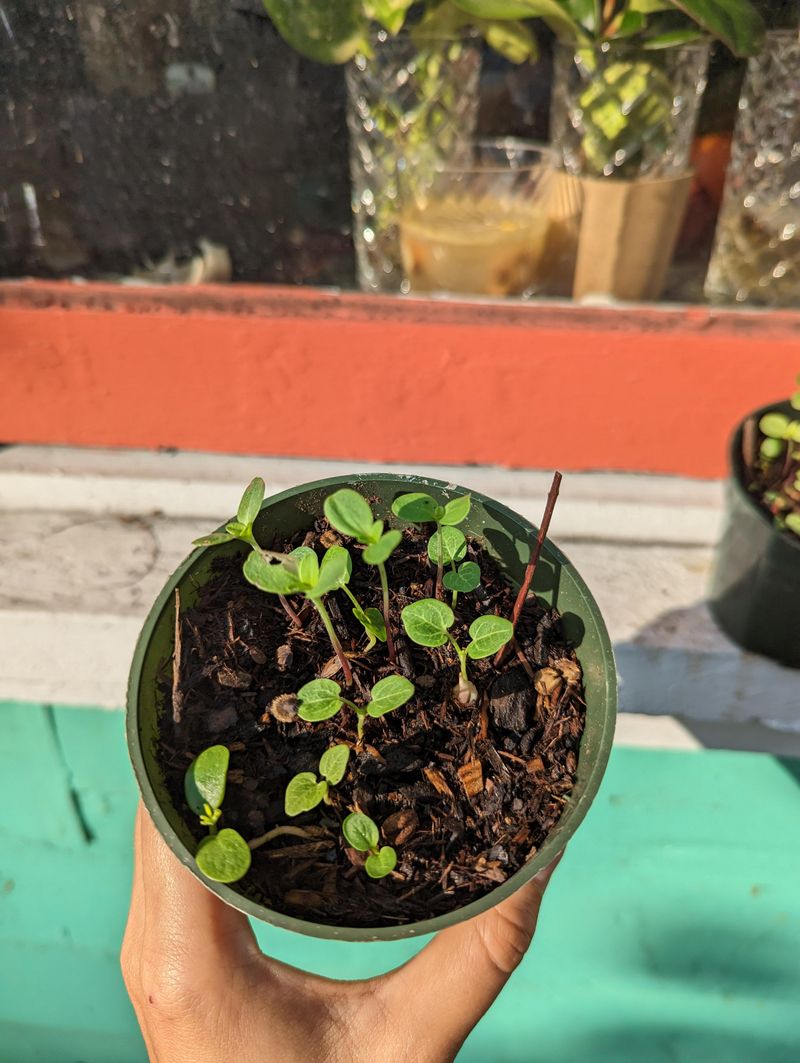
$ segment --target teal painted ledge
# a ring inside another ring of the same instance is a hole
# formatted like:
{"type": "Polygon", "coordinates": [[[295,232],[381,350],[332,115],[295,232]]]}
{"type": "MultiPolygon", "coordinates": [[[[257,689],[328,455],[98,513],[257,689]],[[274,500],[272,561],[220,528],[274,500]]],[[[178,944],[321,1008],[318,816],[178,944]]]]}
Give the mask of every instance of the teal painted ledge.
{"type": "MultiPolygon", "coordinates": [[[[760,754],[717,752],[683,753],[616,748],[599,797],[560,866],[547,897],[534,946],[507,989],[464,1047],[460,1063],[796,1063],[800,1055],[797,1009],[800,998],[800,911],[800,764],[760,754]]],[[[140,1063],[146,1058],[119,973],[117,954],[125,920],[130,878],[130,839],[136,796],[124,746],[122,715],[100,711],[1,703],[3,741],[0,750],[1,849],[0,854],[0,1062],[10,1063],[140,1063]]],[[[279,958],[321,973],[360,977],[393,967],[421,944],[357,945],[317,941],[263,928],[258,932],[263,947],[279,958]]]]}

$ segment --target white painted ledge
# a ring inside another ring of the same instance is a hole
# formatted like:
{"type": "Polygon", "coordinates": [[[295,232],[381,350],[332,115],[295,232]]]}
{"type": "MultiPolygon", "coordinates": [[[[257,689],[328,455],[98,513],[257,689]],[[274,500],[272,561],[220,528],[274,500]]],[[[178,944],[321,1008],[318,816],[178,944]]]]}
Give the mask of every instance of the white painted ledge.
{"type": "MultiPolygon", "coordinates": [[[[183,454],[161,454],[17,447],[0,452],[0,698],[119,708],[123,704],[128,665],[141,622],[163,582],[189,550],[191,540],[234,512],[243,484],[255,474],[265,475],[273,490],[343,472],[377,467],[337,463],[183,454]]],[[[613,640],[620,670],[622,712],[617,738],[627,743],[689,749],[706,741],[733,746],[748,741],[800,753],[800,673],[737,650],[714,626],[703,601],[721,512],[721,487],[716,483],[623,474],[583,474],[566,476],[551,532],[581,572],[598,600],[613,640]]],[[[536,522],[541,515],[550,473],[465,467],[411,469],[452,480],[499,498],[536,522]]]]}

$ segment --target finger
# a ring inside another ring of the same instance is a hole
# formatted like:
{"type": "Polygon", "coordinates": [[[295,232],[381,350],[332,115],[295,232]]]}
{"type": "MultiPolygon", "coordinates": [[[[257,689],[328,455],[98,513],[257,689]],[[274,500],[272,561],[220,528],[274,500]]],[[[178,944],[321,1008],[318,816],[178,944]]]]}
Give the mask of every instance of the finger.
{"type": "Polygon", "coordinates": [[[155,1058],[152,1043],[146,1022],[146,1013],[142,1007],[141,984],[141,966],[142,946],[145,918],[145,897],[143,889],[141,862],[141,830],[143,814],[143,807],[140,801],[136,813],[133,834],[133,868],[131,902],[121,950],[120,960],[123,978],[138,1020],[149,1058],[155,1058]]]}
{"type": "Polygon", "coordinates": [[[544,891],[561,856],[505,901],[479,916],[440,933],[411,961],[386,977],[383,992],[388,1006],[412,1024],[408,1032],[412,1042],[424,1043],[432,1058],[452,1058],[474,1026],[490,1006],[524,956],[534,934],[544,891]],[[415,1000],[413,1010],[406,1007],[409,999],[415,1000]]]}

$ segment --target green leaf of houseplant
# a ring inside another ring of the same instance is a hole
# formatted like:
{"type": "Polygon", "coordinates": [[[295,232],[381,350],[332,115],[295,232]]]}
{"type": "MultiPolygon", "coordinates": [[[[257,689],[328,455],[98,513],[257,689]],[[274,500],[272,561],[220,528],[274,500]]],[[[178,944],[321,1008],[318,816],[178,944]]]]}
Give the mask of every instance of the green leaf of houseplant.
{"type": "Polygon", "coordinates": [[[514,631],[513,626],[509,620],[500,617],[487,615],[478,618],[470,625],[469,633],[472,640],[466,648],[467,655],[473,659],[485,658],[495,653],[511,639],[514,631]]]}
{"type": "Polygon", "coordinates": [[[324,513],[330,524],[338,531],[366,543],[372,542],[379,537],[380,533],[376,536],[373,532],[375,522],[369,504],[357,491],[347,488],[336,491],[324,500],[324,513]]]}
{"type": "Polygon", "coordinates": [[[528,61],[534,61],[538,56],[538,41],[527,23],[522,21],[476,20],[475,27],[481,34],[491,48],[510,62],[518,65],[528,61]]]}
{"type": "Polygon", "coordinates": [[[296,565],[297,580],[306,588],[314,588],[319,578],[319,560],[314,550],[309,547],[303,546],[296,548],[290,552],[289,556],[296,565]]]}
{"type": "Polygon", "coordinates": [[[333,547],[337,552],[331,555],[329,550],[325,556],[316,581],[311,590],[307,592],[309,597],[318,598],[340,587],[348,581],[352,568],[352,563],[346,549],[333,547]]]}
{"type": "Polygon", "coordinates": [[[231,541],[234,537],[227,532],[217,532],[199,538],[192,541],[192,545],[200,547],[205,547],[217,545],[231,541]]]}
{"type": "Polygon", "coordinates": [[[240,501],[237,513],[237,521],[245,526],[251,526],[258,515],[265,493],[265,483],[261,477],[255,477],[247,487],[240,501]]]}
{"type": "Polygon", "coordinates": [[[350,748],[343,743],[330,748],[323,753],[319,763],[320,774],[332,785],[338,785],[344,777],[350,757],[350,748]]]}
{"type": "Polygon", "coordinates": [[[466,540],[464,534],[456,527],[443,526],[430,537],[428,544],[428,556],[434,564],[442,563],[447,564],[460,561],[466,553],[466,540]]]}
{"type": "Polygon", "coordinates": [[[298,711],[298,717],[310,722],[316,722],[330,718],[336,714],[341,707],[340,687],[338,683],[328,679],[320,678],[303,685],[297,693],[300,704],[298,711]]]}
{"type": "Polygon", "coordinates": [[[251,852],[247,843],[237,831],[226,828],[208,837],[201,842],[196,855],[196,862],[200,871],[210,880],[223,883],[238,881],[248,872],[251,862],[251,852]]]}
{"type": "Polygon", "coordinates": [[[402,29],[408,10],[416,0],[370,0],[363,5],[367,15],[379,23],[392,34],[396,34],[402,29]]]}
{"type": "Polygon", "coordinates": [[[361,0],[264,0],[265,8],[279,33],[289,45],[306,57],[322,63],[337,64],[346,62],[357,52],[363,41],[368,27],[361,0]]]}
{"type": "Polygon", "coordinates": [[[369,716],[377,718],[405,704],[414,694],[414,684],[404,677],[399,675],[391,675],[379,681],[373,686],[367,710],[369,716]]]}
{"type": "Polygon", "coordinates": [[[443,645],[448,639],[448,632],[455,619],[453,611],[446,603],[433,599],[422,599],[407,606],[402,610],[401,620],[408,636],[417,644],[434,648],[443,645]]]}
{"type": "Polygon", "coordinates": [[[342,823],[342,832],[346,840],[351,847],[359,851],[368,851],[378,848],[379,834],[378,827],[371,818],[362,813],[355,812],[348,815],[342,823]]]}
{"type": "Polygon", "coordinates": [[[272,563],[261,554],[253,550],[246,559],[243,568],[243,574],[248,581],[259,589],[269,593],[286,595],[298,592],[303,589],[303,585],[295,572],[291,571],[279,563],[272,563]]]}
{"type": "Polygon", "coordinates": [[[362,555],[364,560],[367,564],[376,565],[384,563],[389,557],[400,542],[402,538],[402,533],[398,530],[390,530],[381,535],[380,539],[366,547],[362,555]]]}
{"type": "Polygon", "coordinates": [[[400,495],[392,502],[392,511],[399,519],[412,523],[424,523],[439,520],[444,511],[429,494],[421,492],[413,492],[400,495]]]}
{"type": "Polygon", "coordinates": [[[364,868],[368,876],[374,879],[380,879],[391,873],[394,869],[397,862],[397,858],[395,850],[389,846],[382,846],[377,853],[371,854],[365,861],[364,868]]]}
{"type": "Polygon", "coordinates": [[[771,412],[762,416],[759,422],[759,430],[765,435],[771,438],[784,440],[787,436],[790,420],[786,415],[778,412],[771,412]]]}
{"type": "Polygon", "coordinates": [[[456,7],[477,18],[505,20],[511,20],[541,17],[558,35],[570,39],[585,39],[585,34],[578,22],[574,19],[567,9],[567,5],[557,0],[452,0],[456,7]]]}
{"type": "Polygon", "coordinates": [[[747,0],[673,0],[673,6],[682,11],[706,31],[724,43],[737,56],[743,57],[754,54],[761,42],[764,32],[764,23],[756,8],[747,0]]]}
{"type": "Polygon", "coordinates": [[[288,816],[295,816],[312,809],[319,805],[329,790],[327,782],[318,782],[316,776],[310,772],[303,772],[294,776],[288,784],[285,792],[284,803],[285,811],[288,816]]]}
{"type": "Polygon", "coordinates": [[[481,573],[479,565],[471,561],[466,561],[457,568],[456,572],[448,571],[444,573],[443,584],[448,590],[467,593],[473,591],[480,585],[481,573]]]}
{"type": "Polygon", "coordinates": [[[223,745],[214,745],[201,752],[188,767],[184,780],[184,791],[189,806],[198,816],[202,814],[206,803],[214,809],[220,808],[224,799],[230,754],[228,748],[223,745]]]}
{"type": "Polygon", "coordinates": [[[440,519],[441,524],[447,526],[457,525],[463,521],[469,513],[471,506],[471,495],[465,495],[452,499],[445,505],[443,514],[440,519]]]}

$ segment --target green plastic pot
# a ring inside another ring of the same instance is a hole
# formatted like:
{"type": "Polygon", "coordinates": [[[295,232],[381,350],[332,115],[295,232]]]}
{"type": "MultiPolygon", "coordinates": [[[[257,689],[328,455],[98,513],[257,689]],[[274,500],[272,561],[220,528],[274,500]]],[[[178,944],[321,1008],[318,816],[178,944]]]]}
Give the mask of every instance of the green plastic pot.
{"type": "MultiPolygon", "coordinates": [[[[791,667],[800,668],[800,538],[791,532],[776,528],[773,521],[744,486],[744,464],[742,445],[744,425],[743,421],[731,439],[729,458],[731,474],[726,489],[726,509],[722,536],[716,551],[710,591],[710,609],[717,623],[730,638],[746,650],[766,656],[791,667]]],[[[758,421],[767,412],[778,411],[793,417],[799,416],[789,402],[764,406],[750,415],[758,421]]]]}
{"type": "MultiPolygon", "coordinates": [[[[596,602],[570,561],[548,539],[537,568],[534,590],[545,600],[558,606],[564,616],[566,633],[576,646],[585,677],[586,724],[580,747],[576,781],[561,818],[533,859],[506,881],[485,896],[450,913],[403,926],[364,928],[325,925],[285,915],[256,903],[235,887],[207,881],[197,870],[194,859],[195,841],[168,794],[155,754],[159,723],[165,710],[159,687],[165,661],[172,656],[174,633],[174,591],[179,587],[182,610],[195,602],[198,588],[209,578],[212,560],[220,551],[237,552],[239,543],[195,550],[172,575],[154,603],[139,637],[130,672],[127,709],[127,732],[129,751],[143,800],[158,830],[179,860],[224,901],[248,915],[286,929],[326,939],[386,941],[435,932],[479,914],[502,901],[548,864],[563,848],[588,811],[603,776],[612,743],[616,713],[617,680],[611,644],[596,602]]],[[[391,474],[353,475],[305,484],[266,499],[255,524],[256,537],[263,542],[308,529],[322,513],[325,496],[344,486],[353,487],[368,497],[380,500],[375,512],[389,515],[392,500],[403,491],[425,489],[443,501],[468,489],[434,479],[391,474]]],[[[482,540],[513,582],[519,585],[537,530],[524,518],[489,498],[472,491],[472,508],[462,530],[482,540]]]]}

